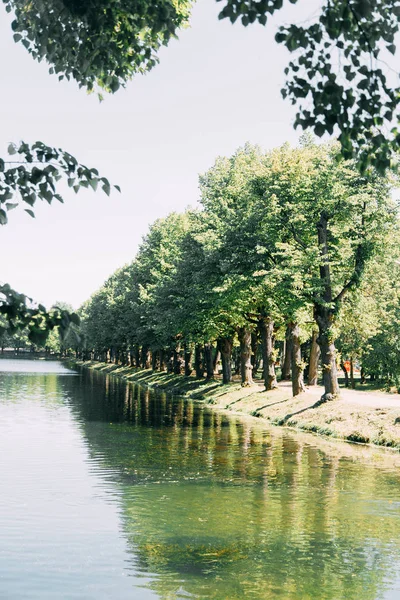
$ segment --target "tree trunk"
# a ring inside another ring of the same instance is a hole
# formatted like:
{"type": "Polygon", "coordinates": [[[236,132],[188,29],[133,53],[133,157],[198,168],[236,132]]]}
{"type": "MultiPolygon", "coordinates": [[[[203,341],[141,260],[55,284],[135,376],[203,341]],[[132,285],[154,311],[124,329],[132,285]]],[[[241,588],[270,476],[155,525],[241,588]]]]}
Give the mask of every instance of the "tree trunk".
{"type": "Polygon", "coordinates": [[[340,365],[340,366],[344,374],[345,383],[345,387],[348,388],[349,386],[349,378],[347,370],[343,360],[341,358],[340,365]]]}
{"type": "Polygon", "coordinates": [[[292,342],[293,342],[291,334],[291,330],[289,326],[286,328],[285,339],[285,349],[284,358],[282,366],[281,380],[291,380],[291,372],[292,342]]]}
{"type": "Polygon", "coordinates": [[[353,357],[350,357],[350,381],[351,389],[353,389],[353,391],[356,387],[354,376],[354,364],[353,357]]]}
{"type": "Polygon", "coordinates": [[[150,367],[150,351],[148,345],[143,345],[141,351],[141,365],[143,369],[149,369],[150,367]]]}
{"type": "Polygon", "coordinates": [[[325,389],[325,393],[322,397],[323,400],[332,400],[340,395],[337,375],[336,354],[333,335],[333,325],[335,312],[345,289],[333,301],[328,245],[328,216],[323,212],[317,225],[318,242],[320,251],[320,280],[323,287],[322,301],[316,301],[314,307],[315,319],[317,323],[319,331],[319,336],[317,340],[321,350],[321,356],[323,379],[325,389]],[[332,304],[336,305],[332,309],[332,304]]]}
{"type": "Polygon", "coordinates": [[[252,377],[254,378],[258,370],[258,338],[257,331],[251,333],[251,355],[252,373],[252,377]]]}
{"type": "Polygon", "coordinates": [[[320,355],[321,353],[320,348],[317,342],[318,334],[318,330],[313,330],[312,335],[310,354],[309,364],[308,381],[308,386],[316,386],[318,382],[318,367],[320,355]]]}
{"type": "Polygon", "coordinates": [[[178,343],[178,345],[173,351],[173,370],[174,374],[179,375],[181,375],[182,371],[182,362],[180,354],[180,346],[178,343]]]}
{"type": "Polygon", "coordinates": [[[196,344],[195,349],[195,368],[196,378],[201,379],[204,377],[204,369],[202,359],[202,350],[200,345],[196,344]]]}
{"type": "MultiPolygon", "coordinates": [[[[336,354],[336,349],[332,337],[331,327],[329,321],[331,320],[327,318],[326,320],[319,319],[321,327],[319,323],[319,336],[317,341],[321,349],[321,356],[323,380],[323,384],[325,388],[325,392],[323,398],[327,400],[331,400],[339,396],[340,392],[337,375],[336,354]]],[[[328,309],[323,309],[327,311],[328,313],[328,309]]]]}
{"type": "Polygon", "coordinates": [[[168,353],[167,364],[167,372],[168,374],[172,374],[174,371],[174,365],[173,354],[169,349],[168,353]]]}
{"type": "Polygon", "coordinates": [[[161,372],[165,372],[167,368],[166,365],[166,353],[164,349],[161,349],[160,352],[160,363],[159,367],[161,372]]]}
{"type": "Polygon", "coordinates": [[[238,329],[238,334],[240,345],[240,362],[241,384],[244,387],[249,387],[254,384],[252,376],[253,367],[251,362],[252,352],[251,344],[252,340],[252,335],[248,327],[242,327],[238,329]]]}
{"type": "Polygon", "coordinates": [[[304,392],[305,388],[303,378],[303,366],[301,354],[301,348],[299,336],[299,327],[297,323],[292,323],[290,327],[291,331],[291,350],[292,348],[291,357],[292,385],[292,392],[294,397],[304,392]]]}
{"type": "Polygon", "coordinates": [[[152,369],[153,371],[157,371],[159,369],[160,359],[159,361],[160,352],[157,350],[153,350],[152,355],[152,369]]]}
{"type": "Polygon", "coordinates": [[[212,344],[208,343],[207,342],[204,346],[205,368],[206,366],[206,379],[209,380],[213,379],[214,375],[213,354],[212,349],[212,344]]]}
{"type": "Polygon", "coordinates": [[[231,364],[232,356],[233,338],[224,337],[219,340],[219,344],[222,360],[222,368],[223,384],[229,384],[232,380],[231,364]]]}
{"type": "Polygon", "coordinates": [[[114,363],[115,361],[115,351],[114,347],[111,347],[110,352],[110,363],[114,363]]]}
{"type": "Polygon", "coordinates": [[[361,366],[360,377],[360,382],[361,384],[365,384],[366,381],[364,368],[362,367],[361,366]]]}
{"type": "Polygon", "coordinates": [[[240,348],[235,348],[233,362],[234,360],[234,375],[236,376],[240,375],[241,371],[241,355],[240,348]]]}
{"type": "Polygon", "coordinates": [[[221,359],[221,353],[219,345],[219,342],[217,342],[217,346],[213,361],[213,365],[214,375],[218,375],[219,373],[219,371],[218,364],[221,359]]]}
{"type": "Polygon", "coordinates": [[[135,368],[140,368],[140,348],[138,344],[135,344],[134,349],[134,358],[135,368]]]}
{"type": "Polygon", "coordinates": [[[188,377],[191,375],[192,371],[192,367],[191,363],[192,353],[191,349],[189,345],[185,344],[184,347],[184,360],[185,364],[184,368],[185,376],[188,377]]]}
{"type": "Polygon", "coordinates": [[[262,317],[259,322],[259,326],[261,333],[263,358],[265,390],[269,391],[278,388],[275,370],[274,341],[274,323],[270,317],[262,317]]]}

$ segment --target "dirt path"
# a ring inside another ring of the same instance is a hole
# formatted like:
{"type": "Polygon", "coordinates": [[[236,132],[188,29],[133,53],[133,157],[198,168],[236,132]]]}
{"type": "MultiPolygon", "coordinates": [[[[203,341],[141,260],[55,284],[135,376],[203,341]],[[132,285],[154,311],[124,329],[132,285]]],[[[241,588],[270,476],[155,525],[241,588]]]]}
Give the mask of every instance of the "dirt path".
{"type": "MultiPolygon", "coordinates": [[[[341,388],[341,400],[347,404],[359,405],[372,408],[400,408],[400,394],[392,394],[376,391],[364,391],[341,388]]],[[[322,396],[324,390],[323,386],[319,386],[306,387],[307,393],[317,398],[322,396]]],[[[279,382],[279,388],[291,390],[291,382],[279,382]]]]}

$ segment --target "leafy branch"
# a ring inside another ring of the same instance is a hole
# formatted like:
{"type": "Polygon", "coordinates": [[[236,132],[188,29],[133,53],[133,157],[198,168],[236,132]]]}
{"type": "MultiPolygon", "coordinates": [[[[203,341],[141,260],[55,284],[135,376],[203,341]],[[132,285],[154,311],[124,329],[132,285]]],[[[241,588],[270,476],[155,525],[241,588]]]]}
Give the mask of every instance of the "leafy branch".
{"type": "Polygon", "coordinates": [[[0,314],[7,324],[0,327],[0,336],[7,332],[12,334],[19,330],[26,328],[28,331],[28,337],[31,342],[40,345],[44,344],[49,334],[54,328],[58,327],[62,338],[65,336],[71,324],[79,325],[80,321],[77,314],[58,307],[53,308],[49,312],[42,304],[36,305],[33,303],[32,299],[14,290],[6,283],[0,286],[0,314]]]}
{"type": "MultiPolygon", "coordinates": [[[[64,177],[69,185],[76,193],[82,188],[90,188],[95,191],[100,187],[105,194],[110,195],[112,186],[106,177],[101,177],[96,169],[87,167],[79,163],[75,157],[60,148],[53,148],[39,141],[32,145],[22,142],[18,145],[10,144],[8,148],[9,155],[20,155],[23,160],[19,161],[6,161],[0,158],[0,225],[8,223],[8,212],[19,205],[18,193],[20,199],[30,207],[24,209],[30,216],[35,217],[33,208],[37,200],[45,200],[50,204],[55,199],[63,203],[63,198],[56,190],[56,183],[64,177]],[[19,165],[6,168],[10,164],[19,165]]],[[[116,190],[120,191],[119,186],[113,186],[116,190]]]]}

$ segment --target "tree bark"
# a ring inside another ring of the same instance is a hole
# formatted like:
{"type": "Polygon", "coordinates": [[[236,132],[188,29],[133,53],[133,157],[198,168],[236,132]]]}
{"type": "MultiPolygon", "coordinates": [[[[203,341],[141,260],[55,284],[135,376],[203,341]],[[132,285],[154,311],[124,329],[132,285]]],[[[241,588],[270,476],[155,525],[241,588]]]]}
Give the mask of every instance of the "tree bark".
{"type": "Polygon", "coordinates": [[[249,387],[254,384],[252,375],[253,367],[251,362],[252,352],[252,335],[249,328],[245,327],[238,328],[238,334],[240,345],[240,365],[241,383],[242,387],[249,387]]]}
{"type": "Polygon", "coordinates": [[[336,352],[333,336],[333,325],[336,306],[339,303],[345,292],[345,287],[335,300],[333,299],[328,248],[328,216],[323,212],[317,225],[318,242],[320,251],[320,279],[323,291],[322,296],[322,301],[317,300],[314,304],[315,319],[317,323],[319,331],[319,336],[317,341],[321,349],[321,356],[323,379],[325,391],[322,400],[332,400],[340,395],[337,375],[336,352]],[[332,309],[332,304],[336,305],[332,309]]]}
{"type": "Polygon", "coordinates": [[[339,396],[340,392],[338,381],[336,359],[336,349],[332,338],[331,325],[328,318],[327,320],[319,319],[321,323],[319,331],[318,343],[321,349],[321,356],[323,380],[323,384],[325,388],[324,399],[331,400],[339,396]]]}
{"type": "Polygon", "coordinates": [[[182,362],[180,354],[180,345],[178,345],[173,351],[173,370],[174,374],[179,375],[181,375],[182,371],[182,362]]]}
{"type": "Polygon", "coordinates": [[[224,337],[219,340],[219,345],[221,354],[222,362],[222,368],[223,384],[229,384],[232,380],[231,364],[232,356],[233,339],[228,337],[224,337]]]}
{"type": "Polygon", "coordinates": [[[290,327],[291,333],[291,351],[291,360],[292,382],[292,392],[294,397],[304,392],[305,390],[304,382],[303,377],[303,366],[301,354],[301,346],[299,336],[299,327],[297,323],[292,323],[290,327]]]}
{"type": "Polygon", "coordinates": [[[171,350],[169,349],[167,353],[167,372],[168,374],[172,374],[174,370],[173,359],[173,354],[171,350]]]}
{"type": "Polygon", "coordinates": [[[160,366],[159,364],[160,370],[161,372],[165,372],[167,370],[166,363],[166,353],[164,349],[161,349],[160,352],[160,366]]]}
{"type": "Polygon", "coordinates": [[[274,323],[270,317],[262,317],[259,321],[259,327],[261,332],[264,376],[265,389],[268,391],[278,388],[275,370],[274,341],[274,323]]]}
{"type": "Polygon", "coordinates": [[[251,359],[251,363],[253,368],[252,371],[252,377],[254,378],[258,370],[258,338],[257,331],[255,331],[251,333],[251,353],[252,351],[251,359]]]}
{"type": "Polygon", "coordinates": [[[206,372],[206,379],[209,380],[213,379],[214,375],[213,354],[212,349],[212,344],[208,343],[204,343],[204,353],[206,372]]]}
{"type": "Polygon", "coordinates": [[[292,342],[293,342],[291,334],[291,330],[289,326],[286,328],[285,339],[285,349],[284,358],[282,366],[281,380],[291,380],[291,366],[292,346],[292,342]]]}
{"type": "Polygon", "coordinates": [[[202,358],[202,349],[200,345],[196,344],[195,349],[195,368],[196,378],[201,379],[204,377],[204,368],[202,358]]]}
{"type": "Polygon", "coordinates": [[[321,353],[320,348],[317,342],[318,334],[317,330],[313,329],[312,336],[310,354],[309,364],[308,381],[308,386],[316,386],[318,382],[318,367],[320,355],[321,353]]]}
{"type": "Polygon", "coordinates": [[[235,348],[233,352],[234,373],[235,377],[236,376],[240,375],[241,371],[241,355],[240,348],[235,348]]]}
{"type": "Polygon", "coordinates": [[[155,371],[159,369],[160,363],[160,351],[158,350],[153,350],[152,355],[152,370],[155,371]]]}
{"type": "Polygon", "coordinates": [[[218,370],[218,364],[221,358],[221,353],[218,342],[217,345],[217,346],[213,361],[213,365],[214,375],[218,375],[219,371],[218,370]]]}
{"type": "Polygon", "coordinates": [[[140,368],[140,348],[138,344],[135,344],[134,349],[134,354],[135,366],[136,368],[140,368]]]}
{"type": "Polygon", "coordinates": [[[354,376],[354,362],[353,357],[350,357],[350,381],[351,389],[353,389],[353,391],[356,387],[354,376]]]}
{"type": "Polygon", "coordinates": [[[141,351],[141,367],[144,369],[149,369],[151,364],[150,361],[150,351],[148,345],[143,345],[141,351]]]}

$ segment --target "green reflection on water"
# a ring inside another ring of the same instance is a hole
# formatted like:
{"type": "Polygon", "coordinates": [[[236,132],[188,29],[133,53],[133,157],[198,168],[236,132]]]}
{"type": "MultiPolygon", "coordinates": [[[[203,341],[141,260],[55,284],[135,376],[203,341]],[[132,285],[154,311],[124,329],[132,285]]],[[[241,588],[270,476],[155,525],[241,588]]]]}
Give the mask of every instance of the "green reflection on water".
{"type": "Polygon", "coordinates": [[[188,594],[201,599],[229,600],[278,598],[289,599],[374,599],[383,597],[383,590],[392,588],[399,566],[400,527],[399,478],[396,471],[325,454],[312,441],[277,430],[270,432],[199,408],[190,403],[154,395],[110,377],[104,377],[93,372],[63,381],[73,411],[90,446],[92,455],[111,471],[121,487],[121,517],[123,532],[129,543],[134,568],[157,576],[148,584],[164,599],[183,597],[188,594]]]}

